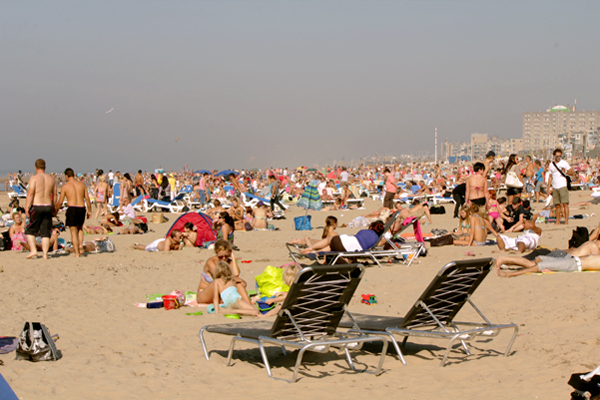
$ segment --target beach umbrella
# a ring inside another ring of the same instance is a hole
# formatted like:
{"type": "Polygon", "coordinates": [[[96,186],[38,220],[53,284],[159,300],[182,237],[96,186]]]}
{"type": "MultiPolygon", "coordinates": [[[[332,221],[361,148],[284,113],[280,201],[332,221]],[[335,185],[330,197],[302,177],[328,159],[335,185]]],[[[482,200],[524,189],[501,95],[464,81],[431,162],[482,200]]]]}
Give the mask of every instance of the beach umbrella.
{"type": "Polygon", "coordinates": [[[316,180],[312,180],[306,185],[302,194],[296,205],[307,210],[311,209],[317,211],[321,210],[323,206],[320,196],[318,192],[317,186],[319,182],[316,180]]]}
{"type": "Polygon", "coordinates": [[[230,170],[223,170],[225,171],[221,171],[214,175],[217,177],[229,176],[230,174],[234,174],[235,176],[239,175],[239,172],[234,171],[230,170]]]}
{"type": "Polygon", "coordinates": [[[202,174],[206,173],[211,174],[211,171],[207,170],[197,170],[192,173],[197,174],[202,174]]]}

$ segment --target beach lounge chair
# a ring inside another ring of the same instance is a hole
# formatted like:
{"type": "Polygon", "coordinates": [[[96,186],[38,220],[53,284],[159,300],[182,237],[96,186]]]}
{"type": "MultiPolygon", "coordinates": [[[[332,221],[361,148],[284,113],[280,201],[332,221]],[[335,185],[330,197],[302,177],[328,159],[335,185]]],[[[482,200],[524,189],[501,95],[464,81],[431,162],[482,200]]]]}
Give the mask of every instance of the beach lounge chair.
{"type": "MultiPolygon", "coordinates": [[[[390,248],[380,247],[373,247],[369,249],[361,251],[345,252],[338,252],[332,251],[303,254],[304,246],[291,243],[285,243],[290,256],[295,262],[299,262],[304,259],[316,260],[320,257],[325,257],[327,264],[334,265],[339,261],[344,259],[356,262],[364,260],[370,260],[381,268],[383,268],[379,260],[386,258],[390,258],[405,259],[409,266],[418,256],[424,247],[424,243],[412,243],[398,244],[391,241],[388,237],[390,237],[389,232],[397,217],[399,212],[394,213],[386,224],[383,232],[380,236],[378,242],[383,238],[390,248]]],[[[415,226],[411,224],[404,225],[398,233],[399,234],[409,226],[415,226]]]]}
{"type": "Polygon", "coordinates": [[[259,202],[263,202],[265,205],[270,206],[270,201],[269,199],[254,195],[247,192],[243,193],[242,192],[241,199],[245,207],[255,207],[259,202]]]}
{"type": "Polygon", "coordinates": [[[24,189],[19,185],[12,185],[11,187],[13,191],[9,193],[8,194],[8,195],[10,199],[15,198],[26,198],[27,196],[27,191],[24,189]]]}
{"type": "Polygon", "coordinates": [[[143,200],[144,204],[144,210],[149,212],[154,211],[158,211],[159,208],[166,209],[172,213],[180,213],[186,205],[184,199],[185,193],[180,193],[170,202],[153,199],[151,198],[143,200]]]}
{"type": "Polygon", "coordinates": [[[382,342],[383,350],[375,374],[380,374],[389,341],[384,337],[363,334],[358,326],[354,325],[353,331],[340,335],[337,331],[337,325],[344,314],[353,319],[347,310],[347,305],[355,291],[364,273],[364,267],[359,264],[344,265],[304,267],[296,276],[294,281],[278,315],[273,323],[266,321],[258,321],[205,326],[201,328],[199,335],[206,359],[210,359],[203,333],[208,332],[232,336],[226,365],[230,365],[235,343],[241,341],[254,344],[258,346],[268,376],[273,378],[270,363],[265,349],[265,345],[299,349],[291,382],[295,383],[305,351],[325,353],[331,348],[343,350],[350,368],[356,370],[348,350],[359,350],[364,342],[382,342]]]}
{"type": "Polygon", "coordinates": [[[121,189],[121,184],[116,182],[113,186],[112,190],[113,194],[107,206],[109,210],[109,212],[114,213],[118,208],[120,204],[121,189]]]}
{"type": "Polygon", "coordinates": [[[452,261],[442,268],[405,316],[404,318],[361,314],[353,314],[354,320],[347,319],[341,320],[340,327],[351,329],[357,323],[363,333],[386,334],[390,339],[401,361],[406,364],[399,345],[396,341],[394,335],[404,336],[403,346],[410,336],[445,339],[449,341],[439,366],[444,366],[451,348],[456,341],[460,342],[466,354],[471,355],[466,342],[479,337],[491,338],[497,336],[502,329],[513,329],[513,334],[504,353],[504,357],[508,355],[518,332],[518,326],[514,324],[492,324],[474,304],[471,297],[480,284],[490,271],[495,260],[491,258],[483,259],[452,261]],[[481,318],[482,322],[460,322],[454,319],[466,303],[472,306],[475,311],[481,318]]]}

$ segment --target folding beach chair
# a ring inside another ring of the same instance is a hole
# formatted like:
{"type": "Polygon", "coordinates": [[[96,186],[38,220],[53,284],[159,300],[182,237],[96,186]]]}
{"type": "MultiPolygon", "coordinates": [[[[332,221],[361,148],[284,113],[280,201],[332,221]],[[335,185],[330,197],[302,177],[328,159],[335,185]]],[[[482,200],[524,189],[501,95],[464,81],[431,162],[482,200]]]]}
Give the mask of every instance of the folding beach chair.
{"type": "Polygon", "coordinates": [[[107,206],[110,212],[113,213],[117,210],[120,204],[121,188],[121,184],[119,183],[115,183],[112,190],[113,194],[109,203],[107,206]]]}
{"type": "Polygon", "coordinates": [[[439,366],[444,366],[449,353],[454,343],[459,340],[467,356],[471,354],[466,342],[479,337],[484,337],[488,338],[497,336],[501,330],[509,328],[513,329],[513,334],[504,353],[507,356],[518,333],[518,325],[510,323],[502,325],[492,324],[476,306],[471,299],[472,295],[489,272],[495,259],[490,258],[471,260],[463,260],[451,262],[441,269],[404,318],[397,317],[377,316],[362,314],[353,314],[354,319],[343,319],[338,326],[351,329],[357,323],[363,333],[384,334],[389,337],[401,361],[406,364],[400,348],[393,335],[405,336],[402,345],[404,345],[409,336],[417,336],[450,340],[439,366]],[[469,303],[481,318],[482,322],[459,322],[454,319],[465,303],[469,303]]]}
{"type": "Polygon", "coordinates": [[[295,382],[305,352],[310,351],[323,353],[328,352],[330,348],[342,349],[351,369],[356,370],[348,350],[361,349],[363,342],[382,342],[383,349],[378,366],[374,372],[377,376],[381,371],[387,348],[387,338],[380,336],[365,335],[355,323],[352,332],[341,334],[337,331],[338,323],[344,314],[353,319],[347,310],[347,305],[355,291],[364,273],[364,267],[359,264],[349,264],[345,265],[305,267],[297,274],[288,294],[276,319],[272,324],[268,321],[261,321],[203,326],[198,334],[207,360],[209,356],[203,332],[217,333],[232,336],[227,359],[227,366],[231,363],[234,346],[237,341],[252,343],[258,346],[268,376],[273,378],[269,361],[265,349],[265,345],[273,345],[284,348],[288,347],[299,349],[291,382],[295,382]]]}
{"type": "Polygon", "coordinates": [[[26,198],[27,196],[27,191],[24,189],[19,185],[11,185],[11,187],[13,191],[9,193],[8,194],[8,195],[10,199],[15,198],[26,198]]]}
{"type": "Polygon", "coordinates": [[[160,208],[166,209],[172,213],[180,213],[186,205],[184,199],[185,193],[180,193],[170,202],[153,199],[151,198],[143,200],[144,204],[144,209],[148,211],[156,211],[160,208]]]}
{"type": "Polygon", "coordinates": [[[265,198],[258,196],[255,195],[248,192],[246,192],[241,194],[241,199],[245,207],[255,207],[259,202],[263,202],[265,205],[270,206],[270,199],[265,198]]]}

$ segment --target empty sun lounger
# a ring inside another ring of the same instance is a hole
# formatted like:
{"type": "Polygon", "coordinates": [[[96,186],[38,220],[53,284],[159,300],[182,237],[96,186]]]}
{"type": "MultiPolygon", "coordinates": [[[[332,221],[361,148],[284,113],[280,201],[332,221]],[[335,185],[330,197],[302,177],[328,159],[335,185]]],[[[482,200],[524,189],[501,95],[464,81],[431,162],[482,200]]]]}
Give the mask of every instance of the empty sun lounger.
{"type": "Polygon", "coordinates": [[[449,341],[439,366],[444,366],[454,343],[460,342],[465,353],[471,355],[466,342],[481,337],[489,338],[497,336],[502,329],[513,329],[513,334],[504,353],[507,356],[518,333],[518,326],[514,324],[492,324],[474,304],[471,297],[480,284],[490,271],[494,262],[492,258],[471,260],[463,260],[451,262],[442,268],[412,307],[403,318],[360,314],[353,314],[354,320],[344,318],[339,326],[347,328],[351,331],[356,323],[361,328],[362,332],[388,335],[402,362],[406,364],[399,345],[396,341],[394,335],[403,336],[405,343],[409,336],[415,336],[444,339],[449,341]],[[460,322],[454,319],[466,303],[472,306],[475,311],[481,318],[481,322],[460,322]]]}
{"type": "Polygon", "coordinates": [[[27,196],[27,191],[24,189],[19,185],[12,185],[11,187],[13,192],[9,192],[8,195],[10,199],[15,198],[26,198],[27,196]]]}
{"type": "Polygon", "coordinates": [[[386,337],[365,335],[356,324],[351,332],[340,335],[337,331],[338,323],[344,314],[351,318],[346,308],[364,273],[364,267],[358,263],[347,265],[305,267],[297,274],[288,294],[277,317],[273,323],[266,321],[258,321],[205,326],[198,332],[207,361],[209,356],[204,336],[205,332],[215,333],[232,336],[226,365],[230,365],[235,343],[241,341],[257,345],[269,377],[273,377],[270,363],[265,350],[265,345],[299,349],[291,382],[295,382],[305,352],[310,351],[322,353],[328,352],[331,348],[343,350],[350,368],[355,369],[349,350],[360,349],[364,342],[382,342],[383,348],[375,374],[380,374],[386,352],[388,342],[386,337]]]}
{"type": "Polygon", "coordinates": [[[181,193],[170,202],[153,199],[151,198],[143,200],[144,204],[144,211],[158,211],[158,209],[166,209],[170,212],[175,213],[180,213],[186,205],[184,198],[185,194],[181,193]]]}

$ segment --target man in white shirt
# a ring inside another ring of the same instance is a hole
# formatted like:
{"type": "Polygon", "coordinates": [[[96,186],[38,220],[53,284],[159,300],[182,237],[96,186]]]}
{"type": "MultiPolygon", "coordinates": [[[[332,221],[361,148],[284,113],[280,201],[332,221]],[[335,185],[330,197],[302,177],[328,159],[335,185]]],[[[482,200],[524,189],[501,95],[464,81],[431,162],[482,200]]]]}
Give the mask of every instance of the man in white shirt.
{"type": "Polygon", "coordinates": [[[560,225],[561,217],[564,216],[566,225],[568,224],[569,212],[569,195],[567,185],[567,180],[565,175],[574,175],[574,173],[567,161],[562,159],[562,150],[558,148],[553,151],[554,161],[549,164],[548,171],[550,173],[549,184],[552,188],[552,196],[556,214],[556,224],[560,225]]]}

